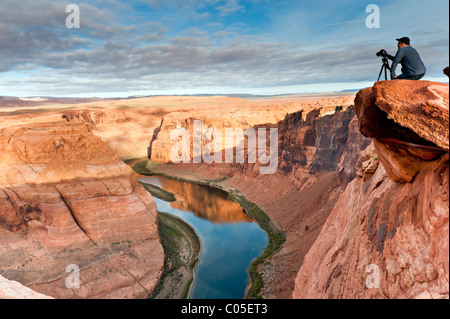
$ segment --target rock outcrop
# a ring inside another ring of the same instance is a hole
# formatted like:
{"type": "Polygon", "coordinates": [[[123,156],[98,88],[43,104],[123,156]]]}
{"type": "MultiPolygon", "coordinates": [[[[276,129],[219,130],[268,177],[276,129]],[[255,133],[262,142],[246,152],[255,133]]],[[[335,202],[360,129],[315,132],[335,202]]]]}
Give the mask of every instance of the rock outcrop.
{"type": "Polygon", "coordinates": [[[57,298],[72,297],[85,298],[115,296],[120,298],[147,297],[157,283],[163,264],[164,254],[158,236],[156,206],[150,194],[138,183],[131,169],[98,137],[85,125],[61,121],[0,128],[0,269],[3,276],[21,283],[38,291],[57,298]],[[71,264],[77,264],[83,284],[81,289],[68,289],[65,284],[66,267],[71,264]],[[135,256],[146,254],[137,262],[135,256]]]}
{"type": "Polygon", "coordinates": [[[139,108],[129,108],[117,107],[106,111],[102,109],[95,109],[69,110],[63,112],[61,117],[70,123],[82,123],[88,125],[91,129],[94,135],[100,137],[122,160],[147,157],[148,153],[149,141],[159,126],[161,121],[161,117],[165,115],[166,111],[159,109],[152,109],[148,110],[139,108]]]}
{"type": "Polygon", "coordinates": [[[36,292],[26,287],[15,281],[11,281],[4,278],[4,277],[0,276],[0,299],[54,299],[50,297],[36,292]]]}
{"type": "Polygon", "coordinates": [[[373,169],[373,168],[376,163],[371,164],[372,160],[370,149],[373,145],[371,139],[361,134],[359,130],[358,120],[355,115],[348,125],[348,135],[346,144],[343,150],[337,166],[337,170],[339,175],[339,180],[342,186],[345,186],[349,183],[359,174],[364,174],[369,166],[373,169]],[[363,162],[361,160],[361,154],[368,154],[363,162]],[[367,165],[364,169],[358,165],[367,165]]]}
{"type": "Polygon", "coordinates": [[[360,91],[355,99],[356,111],[360,125],[360,129],[363,134],[374,139],[375,147],[382,163],[392,179],[397,182],[411,182],[420,169],[422,161],[429,161],[439,157],[449,149],[448,116],[448,85],[430,82],[401,80],[397,81],[377,82],[374,87],[360,91]]]}
{"type": "Polygon", "coordinates": [[[307,112],[301,111],[287,114],[284,120],[278,123],[279,133],[279,169],[287,175],[292,174],[301,178],[293,179],[300,189],[309,184],[301,176],[305,174],[312,176],[317,173],[332,172],[338,171],[341,184],[346,186],[356,175],[357,170],[356,165],[361,151],[367,148],[371,142],[370,138],[364,137],[359,131],[354,106],[336,106],[334,110],[319,108],[307,112]]]}
{"type": "Polygon", "coordinates": [[[297,276],[293,298],[449,298],[449,207],[448,192],[449,182],[448,123],[448,85],[423,81],[391,81],[376,83],[374,87],[360,91],[355,100],[355,106],[361,132],[372,139],[374,144],[362,154],[356,179],[350,182],[331,212],[316,241],[309,251],[297,276]]]}
{"type": "Polygon", "coordinates": [[[355,115],[353,107],[347,107],[344,111],[342,106],[338,106],[334,108],[336,109],[323,114],[323,108],[318,108],[309,112],[300,111],[285,115],[285,119],[278,124],[280,135],[280,168],[285,172],[289,172],[297,166],[303,167],[313,172],[324,171],[335,171],[337,167],[348,137],[348,127],[350,122],[355,115]]]}

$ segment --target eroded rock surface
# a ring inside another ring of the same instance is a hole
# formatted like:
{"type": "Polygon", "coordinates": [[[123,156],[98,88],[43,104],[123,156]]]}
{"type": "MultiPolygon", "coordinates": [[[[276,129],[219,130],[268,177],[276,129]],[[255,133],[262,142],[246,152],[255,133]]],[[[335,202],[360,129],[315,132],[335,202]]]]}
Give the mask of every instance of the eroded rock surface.
{"type": "Polygon", "coordinates": [[[448,191],[449,183],[448,126],[448,85],[423,81],[391,81],[376,83],[374,87],[358,92],[355,104],[361,132],[373,139],[374,146],[362,155],[357,178],[348,185],[331,212],[318,238],[309,251],[297,276],[293,298],[449,298],[449,208],[448,191]]]}
{"type": "Polygon", "coordinates": [[[2,275],[53,297],[76,297],[83,298],[113,296],[125,298],[148,296],[157,283],[163,264],[164,254],[158,237],[157,226],[156,206],[151,195],[138,184],[131,169],[98,137],[93,134],[88,126],[81,124],[68,125],[64,122],[52,122],[0,128],[0,266],[2,275]],[[65,268],[70,264],[76,264],[80,269],[82,288],[73,290],[66,287],[65,280],[68,275],[65,268]],[[133,254],[138,255],[148,252],[139,263],[133,254]],[[110,282],[111,278],[115,278],[116,282],[110,282]]]}
{"type": "Polygon", "coordinates": [[[378,82],[371,88],[364,89],[357,94],[355,101],[356,111],[361,132],[366,136],[374,139],[375,147],[382,163],[391,179],[396,182],[411,182],[420,169],[422,162],[436,159],[449,150],[449,113],[448,104],[449,98],[448,85],[441,83],[422,81],[399,80],[378,82]]]}
{"type": "Polygon", "coordinates": [[[10,281],[0,275],[0,299],[52,299],[51,297],[38,293],[26,287],[15,281],[10,281]]]}

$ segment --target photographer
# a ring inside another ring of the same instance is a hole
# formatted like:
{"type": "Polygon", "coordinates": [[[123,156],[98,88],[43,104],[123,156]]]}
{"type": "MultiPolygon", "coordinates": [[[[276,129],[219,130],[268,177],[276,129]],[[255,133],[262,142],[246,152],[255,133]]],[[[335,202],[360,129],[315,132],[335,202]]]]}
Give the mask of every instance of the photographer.
{"type": "Polygon", "coordinates": [[[410,46],[410,39],[407,37],[403,37],[399,39],[395,39],[398,41],[398,51],[395,57],[386,53],[388,58],[393,61],[391,68],[391,79],[401,79],[418,80],[422,78],[426,73],[426,69],[416,49],[410,46]],[[395,73],[398,63],[402,64],[402,74],[397,77],[395,73]]]}

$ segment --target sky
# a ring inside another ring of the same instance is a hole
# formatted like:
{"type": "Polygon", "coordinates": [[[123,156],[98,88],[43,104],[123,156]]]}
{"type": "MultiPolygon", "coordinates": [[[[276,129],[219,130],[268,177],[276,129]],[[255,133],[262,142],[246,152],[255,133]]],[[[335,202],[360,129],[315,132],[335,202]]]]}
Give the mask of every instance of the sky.
{"type": "Polygon", "coordinates": [[[449,81],[441,70],[449,64],[449,0],[443,0],[307,0],[84,0],[68,2],[53,0],[0,0],[0,96],[124,97],[138,95],[215,94],[253,94],[262,95],[328,92],[357,89],[373,85],[377,79],[382,63],[375,53],[384,48],[394,56],[397,50],[397,38],[407,36],[411,38],[411,45],[418,50],[427,68],[424,80],[449,81]],[[72,12],[65,12],[68,4],[77,4],[80,14],[80,28],[68,28],[65,21],[72,12]],[[379,28],[367,28],[366,20],[374,12],[365,12],[369,4],[377,5],[380,13],[379,28]]]}

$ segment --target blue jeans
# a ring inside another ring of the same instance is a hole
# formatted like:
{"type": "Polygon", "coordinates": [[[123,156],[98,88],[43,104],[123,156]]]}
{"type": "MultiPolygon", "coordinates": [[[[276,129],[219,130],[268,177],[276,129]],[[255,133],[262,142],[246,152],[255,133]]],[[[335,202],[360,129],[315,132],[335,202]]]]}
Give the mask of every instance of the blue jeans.
{"type": "Polygon", "coordinates": [[[406,74],[402,74],[393,79],[395,80],[395,79],[399,80],[402,79],[415,80],[419,80],[426,74],[422,74],[413,76],[406,74]]]}

